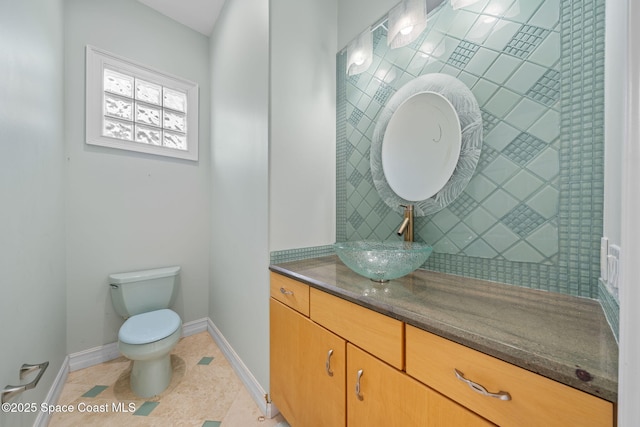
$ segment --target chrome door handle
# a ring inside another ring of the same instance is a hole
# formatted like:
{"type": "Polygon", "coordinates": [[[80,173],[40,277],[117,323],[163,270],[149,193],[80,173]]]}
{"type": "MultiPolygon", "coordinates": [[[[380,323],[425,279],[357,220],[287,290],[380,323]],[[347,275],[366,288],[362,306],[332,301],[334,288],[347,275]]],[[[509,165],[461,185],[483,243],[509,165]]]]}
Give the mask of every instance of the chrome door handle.
{"type": "Polygon", "coordinates": [[[363,374],[363,370],[361,369],[357,371],[357,376],[355,388],[355,392],[358,399],[362,401],[363,399],[363,397],[361,393],[360,394],[361,388],[361,383],[360,385],[361,378],[363,374]]]}
{"type": "Polygon", "coordinates": [[[292,295],[295,293],[292,291],[288,290],[283,287],[281,287],[280,290],[281,293],[285,295],[292,295]]]}
{"type": "Polygon", "coordinates": [[[333,354],[333,349],[330,349],[328,352],[325,364],[325,368],[327,373],[330,377],[334,375],[333,371],[331,369],[331,358],[333,354]]]}
{"type": "Polygon", "coordinates": [[[35,388],[49,365],[48,361],[38,364],[23,364],[19,373],[19,378],[23,379],[32,372],[39,371],[35,379],[29,383],[17,386],[12,385],[8,385],[0,392],[1,398],[1,403],[4,404],[17,395],[27,390],[35,388]]]}
{"type": "Polygon", "coordinates": [[[454,371],[456,378],[465,383],[473,390],[478,393],[488,397],[496,398],[505,401],[510,401],[511,397],[508,392],[500,391],[497,393],[493,393],[489,392],[486,388],[481,385],[470,380],[465,378],[463,373],[458,370],[454,368],[454,371]]]}

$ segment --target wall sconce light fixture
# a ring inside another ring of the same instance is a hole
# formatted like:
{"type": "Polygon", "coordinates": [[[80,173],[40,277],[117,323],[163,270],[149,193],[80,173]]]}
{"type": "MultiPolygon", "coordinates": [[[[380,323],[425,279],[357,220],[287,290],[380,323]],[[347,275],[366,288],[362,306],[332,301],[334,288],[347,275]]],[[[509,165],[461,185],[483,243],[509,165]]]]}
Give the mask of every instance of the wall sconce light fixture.
{"type": "Polygon", "coordinates": [[[390,48],[397,48],[405,46],[417,39],[427,26],[427,9],[426,0],[402,0],[397,6],[390,10],[388,14],[388,28],[387,43],[390,48]]]}
{"type": "Polygon", "coordinates": [[[362,73],[367,70],[372,63],[373,59],[373,36],[370,26],[347,45],[347,74],[350,76],[362,73]]]}
{"type": "Polygon", "coordinates": [[[451,0],[451,5],[454,10],[466,7],[478,2],[480,0],[451,0]]]}

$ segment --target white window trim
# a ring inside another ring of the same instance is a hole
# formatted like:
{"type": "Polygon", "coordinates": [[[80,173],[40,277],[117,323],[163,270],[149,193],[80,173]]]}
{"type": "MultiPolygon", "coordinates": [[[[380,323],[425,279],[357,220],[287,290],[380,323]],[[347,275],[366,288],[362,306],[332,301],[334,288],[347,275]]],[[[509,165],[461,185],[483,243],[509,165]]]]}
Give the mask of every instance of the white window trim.
{"type": "Polygon", "coordinates": [[[164,156],[197,161],[198,157],[198,99],[199,89],[196,83],[155,70],[149,67],[118,56],[87,44],[86,49],[86,144],[95,145],[164,156]],[[102,135],[104,110],[103,91],[103,70],[105,66],[170,88],[181,90],[187,93],[187,150],[182,150],[111,138],[102,135]]]}

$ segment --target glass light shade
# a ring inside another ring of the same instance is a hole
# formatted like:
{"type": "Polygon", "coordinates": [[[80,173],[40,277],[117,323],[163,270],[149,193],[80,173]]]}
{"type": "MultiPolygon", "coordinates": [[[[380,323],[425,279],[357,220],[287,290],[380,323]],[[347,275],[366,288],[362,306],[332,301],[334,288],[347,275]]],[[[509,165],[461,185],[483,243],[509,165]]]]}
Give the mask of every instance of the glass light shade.
{"type": "Polygon", "coordinates": [[[349,76],[359,74],[367,70],[373,62],[373,37],[370,26],[347,45],[347,73],[349,76]]]}
{"type": "Polygon", "coordinates": [[[400,4],[389,11],[388,18],[388,28],[387,43],[390,48],[397,48],[405,46],[417,39],[427,26],[427,8],[425,0],[402,0],[400,4]]]}
{"type": "Polygon", "coordinates": [[[451,0],[451,5],[454,10],[462,8],[473,4],[478,2],[480,0],[451,0]]]}

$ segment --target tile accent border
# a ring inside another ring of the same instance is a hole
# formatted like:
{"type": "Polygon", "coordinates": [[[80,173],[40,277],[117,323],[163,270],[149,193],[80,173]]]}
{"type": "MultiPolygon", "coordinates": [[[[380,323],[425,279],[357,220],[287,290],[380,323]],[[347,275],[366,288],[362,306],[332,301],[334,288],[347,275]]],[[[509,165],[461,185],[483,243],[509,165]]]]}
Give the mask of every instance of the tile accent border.
{"type": "Polygon", "coordinates": [[[270,252],[270,263],[275,264],[306,259],[326,256],[334,254],[334,250],[332,245],[327,245],[323,246],[320,246],[277,251],[270,252]]]}
{"type": "Polygon", "coordinates": [[[561,43],[563,50],[561,69],[562,94],[560,162],[562,166],[560,173],[560,213],[559,220],[560,268],[566,271],[566,277],[561,273],[560,280],[570,281],[578,295],[597,298],[599,270],[599,248],[603,227],[604,169],[604,50],[605,0],[561,0],[561,43]]]}
{"type": "Polygon", "coordinates": [[[348,160],[348,148],[349,144],[345,143],[347,139],[346,98],[346,77],[344,71],[346,68],[346,55],[338,55],[336,58],[336,67],[337,71],[336,86],[337,93],[336,94],[336,242],[347,241],[347,182],[346,167],[348,160]]]}
{"type": "Polygon", "coordinates": [[[611,328],[617,342],[619,343],[619,304],[607,289],[602,280],[598,280],[598,284],[599,300],[606,318],[611,328]]]}

